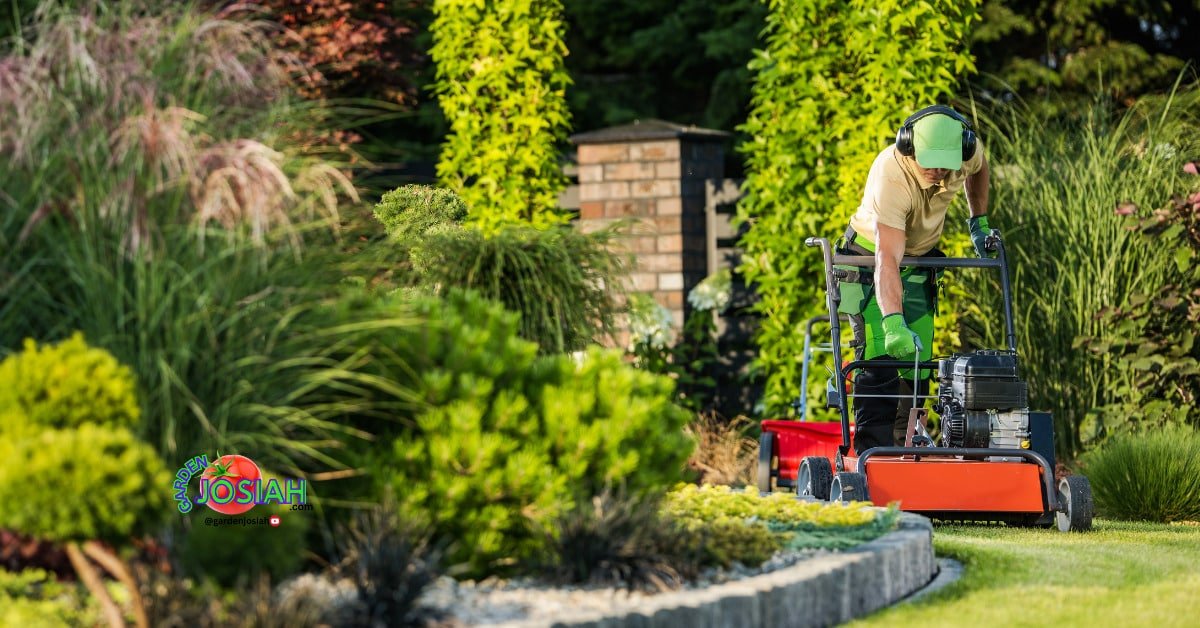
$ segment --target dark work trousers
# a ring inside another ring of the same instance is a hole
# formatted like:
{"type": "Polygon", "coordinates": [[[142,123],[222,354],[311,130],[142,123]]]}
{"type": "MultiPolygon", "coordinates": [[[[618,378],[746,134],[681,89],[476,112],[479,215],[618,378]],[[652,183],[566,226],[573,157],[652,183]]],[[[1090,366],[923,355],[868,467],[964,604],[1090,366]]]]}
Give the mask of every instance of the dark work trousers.
{"type": "MultiPolygon", "coordinates": [[[[903,445],[906,438],[909,411],[913,406],[913,381],[911,371],[907,379],[902,378],[897,368],[868,368],[858,370],[854,380],[854,400],[853,407],[855,422],[854,448],[859,454],[873,447],[903,445]],[[862,397],[857,395],[890,395],[895,397],[886,398],[862,397]]],[[[849,321],[852,332],[851,346],[854,350],[856,360],[864,360],[866,348],[866,323],[862,315],[849,315],[849,321]]],[[[840,254],[859,255],[872,255],[869,251],[851,244],[839,250],[840,254]]],[[[929,379],[921,379],[918,383],[918,395],[928,395],[929,379]]],[[[943,253],[935,249],[923,255],[928,256],[944,257],[943,253]]],[[[871,358],[875,360],[891,360],[896,358],[885,355],[871,358]]],[[[918,407],[925,405],[923,399],[918,399],[918,407]]]]}

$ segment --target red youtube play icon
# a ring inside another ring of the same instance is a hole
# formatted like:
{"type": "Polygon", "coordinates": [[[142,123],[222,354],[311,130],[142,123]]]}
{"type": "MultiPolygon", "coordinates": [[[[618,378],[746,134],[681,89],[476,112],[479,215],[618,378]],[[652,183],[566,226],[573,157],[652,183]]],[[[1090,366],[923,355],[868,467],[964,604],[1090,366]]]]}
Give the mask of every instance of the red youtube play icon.
{"type": "Polygon", "coordinates": [[[272,527],[278,527],[280,524],[280,517],[276,515],[272,515],[269,519],[269,525],[272,527]]]}

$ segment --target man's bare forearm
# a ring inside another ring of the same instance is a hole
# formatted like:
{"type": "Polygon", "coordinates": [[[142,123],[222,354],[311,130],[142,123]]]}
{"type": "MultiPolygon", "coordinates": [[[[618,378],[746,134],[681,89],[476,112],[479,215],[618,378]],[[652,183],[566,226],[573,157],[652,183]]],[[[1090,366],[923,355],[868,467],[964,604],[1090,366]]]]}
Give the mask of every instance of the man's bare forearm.
{"type": "Polygon", "coordinates": [[[877,290],[877,301],[884,316],[902,311],[902,288],[900,280],[898,263],[892,259],[883,257],[877,253],[874,279],[877,290]]]}
{"type": "Polygon", "coordinates": [[[989,194],[989,171],[986,161],[981,170],[975,174],[967,176],[965,185],[968,204],[971,218],[988,214],[989,194]]]}
{"type": "Polygon", "coordinates": [[[900,279],[899,264],[905,249],[905,231],[883,225],[876,225],[876,261],[874,277],[876,289],[876,299],[884,316],[902,312],[902,299],[903,293],[900,279]]]}

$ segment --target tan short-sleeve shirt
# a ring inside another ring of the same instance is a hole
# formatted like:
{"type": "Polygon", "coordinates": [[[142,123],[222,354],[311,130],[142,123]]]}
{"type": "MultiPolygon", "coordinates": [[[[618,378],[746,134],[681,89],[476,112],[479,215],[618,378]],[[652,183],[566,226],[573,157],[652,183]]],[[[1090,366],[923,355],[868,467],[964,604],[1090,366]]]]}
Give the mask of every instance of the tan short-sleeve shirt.
{"type": "Polygon", "coordinates": [[[861,204],[849,223],[859,236],[871,242],[873,250],[877,222],[906,232],[906,255],[914,256],[926,253],[937,245],[942,232],[948,207],[969,176],[978,173],[986,162],[982,142],[978,142],[973,157],[964,163],[960,170],[952,171],[939,184],[931,184],[921,177],[914,158],[901,155],[893,144],[881,151],[873,162],[868,175],[861,204]]]}

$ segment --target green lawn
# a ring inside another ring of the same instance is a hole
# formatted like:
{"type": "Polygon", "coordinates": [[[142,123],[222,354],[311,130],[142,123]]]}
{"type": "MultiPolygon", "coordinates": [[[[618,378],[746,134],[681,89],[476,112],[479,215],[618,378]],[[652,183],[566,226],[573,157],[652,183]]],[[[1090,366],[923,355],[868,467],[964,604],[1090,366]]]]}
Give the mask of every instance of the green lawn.
{"type": "Polygon", "coordinates": [[[965,565],[963,578],[943,590],[920,601],[882,611],[853,625],[990,626],[1155,626],[1200,626],[1200,611],[1195,607],[1200,597],[1200,526],[1145,524],[1097,520],[1094,531],[1083,534],[1065,534],[1052,530],[1013,529],[1000,526],[935,526],[934,538],[937,555],[954,557],[965,565]]]}

